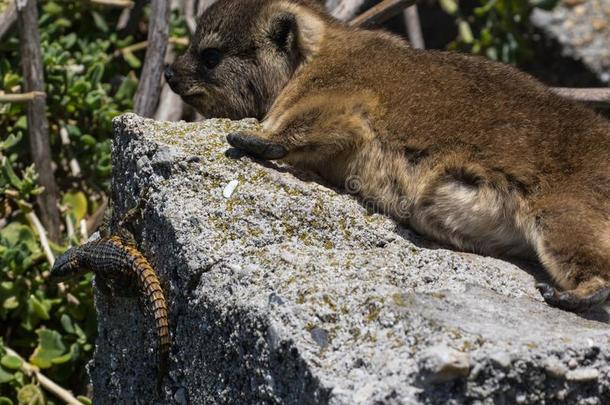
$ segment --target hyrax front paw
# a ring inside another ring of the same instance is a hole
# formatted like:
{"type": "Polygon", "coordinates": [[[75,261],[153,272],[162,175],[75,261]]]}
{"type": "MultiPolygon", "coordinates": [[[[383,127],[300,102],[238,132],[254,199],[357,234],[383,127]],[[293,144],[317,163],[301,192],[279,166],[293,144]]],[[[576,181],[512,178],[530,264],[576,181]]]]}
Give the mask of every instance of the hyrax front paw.
{"type": "Polygon", "coordinates": [[[232,133],[227,136],[227,140],[230,145],[243,151],[256,158],[266,160],[275,160],[283,158],[288,154],[288,149],[284,146],[258,136],[254,133],[232,133]]]}
{"type": "Polygon", "coordinates": [[[610,293],[610,287],[604,287],[586,294],[579,294],[577,290],[560,291],[548,284],[544,283],[539,283],[536,286],[547,303],[552,306],[568,311],[577,312],[585,312],[594,307],[606,301],[610,293]]]}

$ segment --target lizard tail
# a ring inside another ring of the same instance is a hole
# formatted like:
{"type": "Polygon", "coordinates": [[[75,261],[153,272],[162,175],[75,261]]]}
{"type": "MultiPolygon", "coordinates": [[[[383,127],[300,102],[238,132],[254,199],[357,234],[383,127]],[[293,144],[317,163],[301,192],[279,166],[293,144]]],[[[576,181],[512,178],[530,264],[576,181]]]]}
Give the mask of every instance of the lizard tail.
{"type": "Polygon", "coordinates": [[[154,317],[155,321],[156,333],[159,343],[159,369],[160,375],[164,375],[167,365],[171,341],[169,330],[169,320],[167,303],[158,278],[154,270],[148,261],[136,248],[127,246],[127,249],[132,260],[132,267],[138,280],[139,285],[145,296],[145,304],[147,309],[154,317]]]}

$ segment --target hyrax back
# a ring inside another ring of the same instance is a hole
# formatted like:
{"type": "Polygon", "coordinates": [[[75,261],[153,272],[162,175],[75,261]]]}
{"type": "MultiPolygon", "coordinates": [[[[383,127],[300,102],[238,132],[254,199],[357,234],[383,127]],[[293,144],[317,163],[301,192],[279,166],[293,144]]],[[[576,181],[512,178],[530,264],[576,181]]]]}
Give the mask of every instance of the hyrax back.
{"type": "Polygon", "coordinates": [[[610,292],[610,123],[582,106],[554,95],[543,85],[511,67],[480,58],[451,53],[413,50],[403,41],[386,33],[349,28],[326,16],[314,2],[279,0],[221,1],[202,18],[194,46],[173,70],[184,72],[183,65],[194,64],[214,37],[219,56],[205,73],[177,75],[179,81],[191,80],[194,87],[202,89],[200,98],[185,98],[198,108],[235,118],[251,115],[264,116],[262,132],[232,134],[228,142],[262,159],[281,159],[316,172],[336,186],[356,185],[360,197],[420,232],[455,247],[485,254],[536,256],[565,291],[561,293],[547,285],[539,286],[548,303],[570,310],[584,310],[605,300],[610,292]],[[227,9],[240,15],[237,21],[225,24],[227,9]],[[227,71],[248,72],[240,80],[228,75],[227,71]],[[215,91],[232,95],[223,99],[215,91]]]}

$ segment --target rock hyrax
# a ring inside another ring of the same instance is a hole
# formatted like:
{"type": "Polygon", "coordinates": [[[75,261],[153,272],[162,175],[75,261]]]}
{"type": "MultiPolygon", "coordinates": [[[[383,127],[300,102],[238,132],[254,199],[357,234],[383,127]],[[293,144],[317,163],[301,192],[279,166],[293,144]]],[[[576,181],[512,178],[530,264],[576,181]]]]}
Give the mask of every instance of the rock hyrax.
{"type": "Polygon", "coordinates": [[[314,171],[337,187],[356,184],[361,199],[375,202],[380,209],[423,234],[461,249],[484,254],[538,258],[562,291],[543,283],[538,286],[548,304],[579,312],[606,300],[610,291],[610,122],[577,103],[558,97],[533,78],[509,66],[464,54],[411,49],[405,41],[382,31],[371,31],[349,27],[331,18],[315,0],[219,0],[201,17],[197,32],[188,51],[167,72],[172,88],[204,115],[237,118],[252,116],[263,119],[261,132],[236,133],[227,137],[230,144],[262,159],[280,159],[302,169],[314,171]]]}

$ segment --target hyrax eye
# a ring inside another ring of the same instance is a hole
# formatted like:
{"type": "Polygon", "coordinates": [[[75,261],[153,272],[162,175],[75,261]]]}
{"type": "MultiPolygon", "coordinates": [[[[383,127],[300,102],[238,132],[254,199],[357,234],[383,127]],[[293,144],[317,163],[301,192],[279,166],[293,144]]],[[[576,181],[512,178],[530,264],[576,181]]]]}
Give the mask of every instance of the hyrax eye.
{"type": "Polygon", "coordinates": [[[218,66],[223,56],[222,52],[218,49],[214,48],[207,48],[202,51],[200,55],[202,62],[207,69],[213,69],[218,66]]]}

